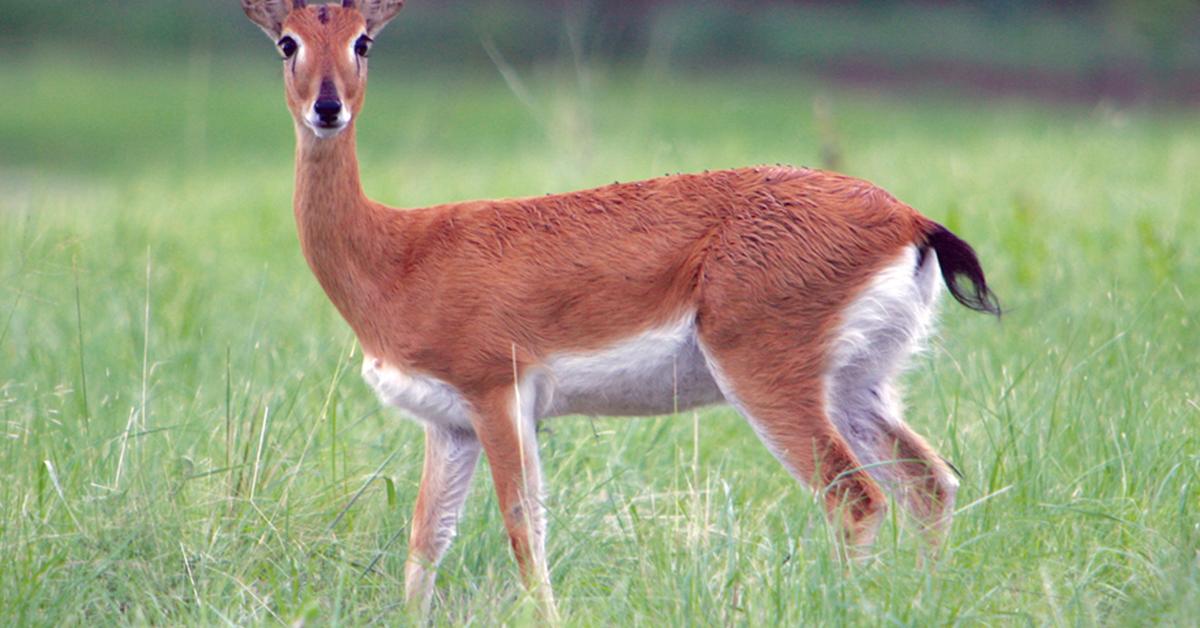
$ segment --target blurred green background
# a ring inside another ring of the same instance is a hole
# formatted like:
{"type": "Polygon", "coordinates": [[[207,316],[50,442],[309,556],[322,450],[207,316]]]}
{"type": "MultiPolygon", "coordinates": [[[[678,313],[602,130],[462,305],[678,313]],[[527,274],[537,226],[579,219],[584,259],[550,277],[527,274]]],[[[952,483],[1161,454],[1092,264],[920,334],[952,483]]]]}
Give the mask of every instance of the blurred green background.
{"type": "MultiPolygon", "coordinates": [[[[608,73],[627,86],[632,77],[652,83],[758,80],[768,89],[794,88],[800,110],[819,110],[816,122],[825,144],[815,165],[840,166],[833,113],[821,103],[822,88],[851,88],[861,95],[890,93],[909,100],[923,95],[979,103],[1025,103],[1060,108],[1100,106],[1163,113],[1185,111],[1200,103],[1200,0],[933,1],[680,1],[412,0],[380,40],[372,84],[442,89],[440,97],[463,105],[452,91],[502,79],[516,101],[545,122],[547,103],[535,104],[524,81],[554,80],[577,87],[583,99],[602,95],[590,90],[608,73]]],[[[274,51],[233,0],[100,0],[93,2],[0,0],[0,72],[7,71],[5,115],[0,121],[0,165],[74,164],[85,169],[118,168],[129,159],[192,165],[219,155],[223,145],[244,156],[248,138],[280,120],[275,112],[247,107],[238,117],[214,119],[211,98],[222,98],[225,84],[244,84],[230,97],[250,106],[273,73],[274,51]],[[110,88],[134,97],[131,104],[105,96],[110,88]],[[89,121],[114,115],[104,126],[89,121]]]]}
{"type": "MultiPolygon", "coordinates": [[[[790,1],[564,0],[412,0],[384,43],[389,53],[400,58],[443,64],[454,71],[490,65],[480,41],[490,41],[515,64],[574,53],[591,61],[639,63],[651,55],[666,56],[672,64],[698,71],[734,66],[776,66],[859,80],[914,78],[1027,89],[1080,97],[1109,95],[1127,99],[1158,94],[1179,99],[1200,98],[1200,4],[1193,0],[1001,0],[979,1],[927,0],[790,1]]],[[[93,2],[0,0],[0,48],[7,57],[33,54],[46,48],[84,50],[93,55],[235,54],[261,49],[234,0],[98,0],[93,2]]]]}

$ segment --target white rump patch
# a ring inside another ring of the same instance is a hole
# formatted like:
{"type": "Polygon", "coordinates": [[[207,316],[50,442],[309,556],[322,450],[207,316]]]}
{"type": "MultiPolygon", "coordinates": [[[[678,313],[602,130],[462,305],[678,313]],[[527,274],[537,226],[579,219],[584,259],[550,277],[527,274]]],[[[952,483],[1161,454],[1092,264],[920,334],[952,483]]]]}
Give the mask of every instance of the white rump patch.
{"type": "Polygon", "coordinates": [[[917,267],[918,249],[914,246],[907,246],[898,259],[875,275],[867,286],[846,311],[832,349],[829,374],[837,374],[839,382],[848,378],[870,383],[890,378],[905,367],[910,356],[918,349],[931,331],[937,299],[941,292],[936,289],[938,276],[936,254],[932,249],[928,250],[921,266],[917,267]]]}
{"type": "MultiPolygon", "coordinates": [[[[932,330],[939,292],[937,283],[940,276],[935,252],[929,249],[921,265],[917,265],[918,249],[909,245],[897,260],[879,272],[846,311],[833,346],[825,383],[826,407],[830,418],[864,465],[878,457],[877,448],[887,442],[889,427],[899,425],[902,415],[899,396],[894,390],[894,382],[908,364],[912,355],[919,350],[932,330]]],[[[869,469],[874,476],[886,476],[890,472],[885,466],[869,469]]]]}

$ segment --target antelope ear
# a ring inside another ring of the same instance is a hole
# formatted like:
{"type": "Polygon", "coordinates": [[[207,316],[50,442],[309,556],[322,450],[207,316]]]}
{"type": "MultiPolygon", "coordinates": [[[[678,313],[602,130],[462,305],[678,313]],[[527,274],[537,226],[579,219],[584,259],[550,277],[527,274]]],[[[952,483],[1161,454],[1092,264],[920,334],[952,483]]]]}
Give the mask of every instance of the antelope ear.
{"type": "Polygon", "coordinates": [[[302,9],[305,3],[292,0],[241,0],[242,7],[249,19],[256,24],[274,41],[279,39],[282,33],[283,22],[294,6],[302,9]]]}
{"type": "Polygon", "coordinates": [[[404,5],[404,0],[343,0],[343,7],[357,7],[365,18],[368,35],[373,37],[387,25],[396,15],[404,5]]]}

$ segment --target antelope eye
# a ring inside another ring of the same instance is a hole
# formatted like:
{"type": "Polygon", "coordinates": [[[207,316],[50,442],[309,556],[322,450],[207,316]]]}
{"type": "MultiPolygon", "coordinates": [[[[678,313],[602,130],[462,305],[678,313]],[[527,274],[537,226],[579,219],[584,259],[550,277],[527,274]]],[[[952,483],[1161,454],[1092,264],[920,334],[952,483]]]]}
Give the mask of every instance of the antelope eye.
{"type": "Polygon", "coordinates": [[[355,41],[354,50],[357,55],[364,58],[368,57],[373,40],[366,35],[362,35],[355,41]]]}
{"type": "Polygon", "coordinates": [[[277,42],[277,45],[285,59],[290,59],[295,55],[298,49],[298,44],[291,36],[285,36],[277,42]]]}

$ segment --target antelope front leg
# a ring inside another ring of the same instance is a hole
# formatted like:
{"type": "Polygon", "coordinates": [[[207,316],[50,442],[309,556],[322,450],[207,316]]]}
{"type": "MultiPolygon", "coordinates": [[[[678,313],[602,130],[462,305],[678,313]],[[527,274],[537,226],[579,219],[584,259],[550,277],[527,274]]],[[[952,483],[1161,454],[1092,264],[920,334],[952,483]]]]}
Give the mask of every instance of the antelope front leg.
{"type": "Polygon", "coordinates": [[[457,525],[481,449],[479,441],[475,435],[465,430],[428,425],[426,429],[425,458],[420,488],[412,521],[409,553],[405,571],[406,599],[410,608],[424,614],[428,612],[433,593],[437,566],[456,534],[457,525]]]}
{"type": "Polygon", "coordinates": [[[514,390],[509,389],[477,405],[479,412],[474,419],[475,428],[487,457],[503,518],[525,586],[537,601],[544,620],[552,624],[558,623],[558,616],[550,581],[545,549],[546,524],[541,469],[536,438],[536,422],[531,409],[536,406],[533,399],[520,399],[514,390]]]}

